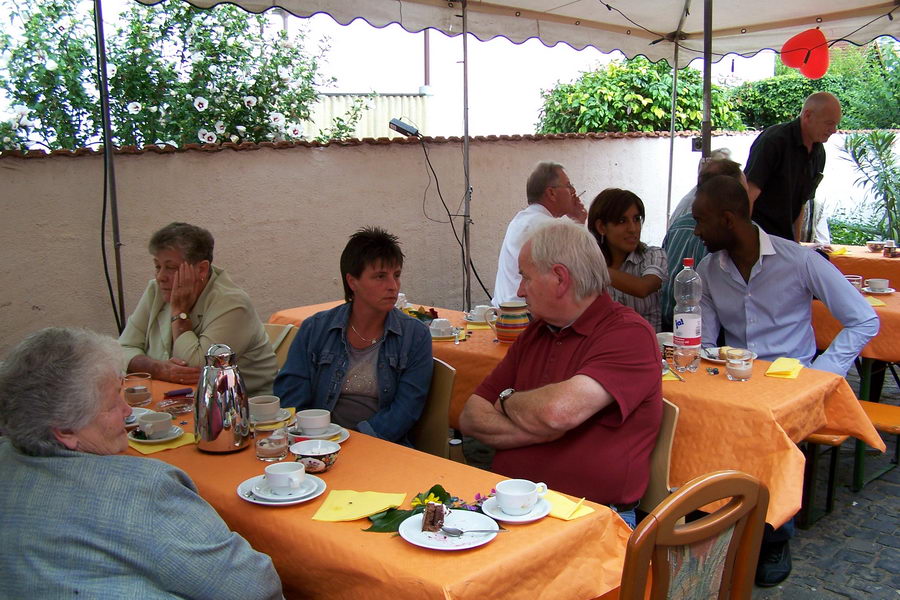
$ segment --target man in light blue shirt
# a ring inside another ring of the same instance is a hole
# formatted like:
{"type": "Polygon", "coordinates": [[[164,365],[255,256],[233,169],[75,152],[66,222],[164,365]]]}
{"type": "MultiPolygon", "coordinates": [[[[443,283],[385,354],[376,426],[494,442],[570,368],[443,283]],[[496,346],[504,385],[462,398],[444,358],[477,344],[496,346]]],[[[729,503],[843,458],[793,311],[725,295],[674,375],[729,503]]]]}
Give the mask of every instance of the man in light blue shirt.
{"type": "MultiPolygon", "coordinates": [[[[746,189],[735,179],[720,175],[705,182],[698,189],[692,212],[697,222],[694,233],[701,238],[710,252],[697,268],[703,282],[702,313],[702,345],[715,346],[720,332],[724,331],[725,343],[731,346],[750,349],[767,361],[783,356],[799,359],[802,364],[844,376],[863,347],[878,332],[879,321],[873,309],[833,265],[814,252],[792,241],[768,235],[750,219],[749,199],[746,189]],[[812,297],[822,300],[844,327],[826,351],[813,361],[816,347],[811,318],[812,297]]],[[[793,520],[777,529],[766,526],[755,577],[757,585],[769,587],[784,581],[792,571],[788,539],[793,535],[793,520]]]]}
{"type": "Polygon", "coordinates": [[[694,231],[711,253],[697,267],[703,281],[703,323],[702,344],[715,347],[720,330],[724,330],[725,344],[749,349],[768,361],[782,356],[796,358],[804,365],[844,376],[861,350],[878,331],[880,322],[873,309],[834,266],[813,251],[793,242],[767,234],[750,219],[746,189],[733,179],[717,176],[701,186],[692,212],[698,223],[694,231]],[[811,319],[811,304],[813,297],[820,299],[844,327],[824,353],[815,359],[816,344],[811,319]]]}

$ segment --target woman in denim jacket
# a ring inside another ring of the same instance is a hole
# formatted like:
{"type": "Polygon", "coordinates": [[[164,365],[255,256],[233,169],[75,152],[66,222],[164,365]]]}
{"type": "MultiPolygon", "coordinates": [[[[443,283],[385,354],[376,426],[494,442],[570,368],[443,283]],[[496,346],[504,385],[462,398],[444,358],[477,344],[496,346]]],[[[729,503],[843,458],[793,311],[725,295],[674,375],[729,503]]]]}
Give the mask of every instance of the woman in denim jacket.
{"type": "Polygon", "coordinates": [[[364,228],[352,235],[341,256],[340,264],[346,304],[316,314],[304,321],[291,347],[285,364],[276,377],[273,393],[281,398],[282,407],[330,409],[334,423],[383,439],[408,445],[407,433],[422,413],[430,386],[432,371],[431,335],[426,325],[394,308],[400,288],[400,276],[404,257],[396,237],[379,228],[364,228]]]}

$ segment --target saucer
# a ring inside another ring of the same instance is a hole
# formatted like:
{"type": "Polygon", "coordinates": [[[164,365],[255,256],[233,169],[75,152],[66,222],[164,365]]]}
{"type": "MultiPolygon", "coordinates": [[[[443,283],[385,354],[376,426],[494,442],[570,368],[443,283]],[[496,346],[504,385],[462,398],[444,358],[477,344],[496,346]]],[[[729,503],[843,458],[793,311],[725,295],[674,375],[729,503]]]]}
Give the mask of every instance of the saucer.
{"type": "Polygon", "coordinates": [[[239,484],[236,489],[236,493],[241,499],[251,503],[269,506],[287,506],[297,504],[311,500],[321,495],[326,490],[327,486],[325,482],[320,478],[314,475],[306,474],[304,481],[312,481],[315,487],[304,496],[288,500],[273,501],[264,499],[257,496],[254,492],[254,488],[264,477],[264,475],[259,475],[248,479],[239,484]]]}
{"type": "MultiPolygon", "coordinates": [[[[451,537],[441,532],[430,532],[421,530],[424,513],[419,513],[409,517],[400,524],[398,532],[403,539],[411,544],[429,549],[440,550],[461,550],[477,547],[488,543],[496,537],[498,533],[479,533],[465,534],[459,537],[451,537]]],[[[498,524],[491,518],[478,512],[454,509],[449,512],[445,517],[444,525],[464,530],[481,529],[499,530],[498,524]]]]}
{"type": "Polygon", "coordinates": [[[456,327],[452,327],[452,333],[448,335],[438,335],[434,333],[434,331],[429,329],[431,336],[432,340],[443,341],[451,341],[455,339],[459,334],[460,328],[456,327]]]}
{"type": "MultiPolygon", "coordinates": [[[[347,431],[342,427],[335,423],[330,423],[325,432],[313,435],[304,433],[302,429],[298,426],[289,430],[289,433],[312,440],[317,440],[315,439],[324,440],[328,439],[347,431]]],[[[349,437],[349,432],[346,436],[349,437]]],[[[337,441],[344,441],[342,440],[334,440],[337,441]]]]}
{"type": "Polygon", "coordinates": [[[874,290],[868,287],[862,287],[862,291],[870,294],[877,295],[887,294],[894,293],[895,289],[890,287],[879,290],[874,290]]]}
{"type": "Polygon", "coordinates": [[[305,476],[298,489],[293,490],[286,494],[275,494],[266,482],[265,474],[261,479],[255,484],[251,488],[253,495],[260,499],[272,501],[287,501],[302,498],[314,491],[316,487],[316,482],[305,476]]]}
{"type": "MultiPolygon", "coordinates": [[[[703,359],[713,363],[722,364],[726,364],[727,361],[719,358],[719,347],[711,347],[709,348],[701,348],[700,355],[703,359]]],[[[757,353],[751,351],[752,357],[755,361],[758,357],[757,353]]]]}
{"type": "Polygon", "coordinates": [[[290,416],[290,411],[286,408],[280,408],[274,419],[267,419],[257,420],[251,416],[251,420],[252,424],[257,425],[264,425],[277,423],[284,420],[288,419],[290,416]]]}
{"type": "Polygon", "coordinates": [[[133,441],[145,444],[159,444],[175,440],[181,437],[184,433],[184,431],[181,427],[173,426],[167,435],[161,438],[151,439],[142,439],[134,437],[135,430],[128,433],[128,438],[133,441]]]}
{"type": "Polygon", "coordinates": [[[543,518],[549,514],[551,509],[550,503],[544,498],[539,498],[530,512],[523,515],[508,515],[499,508],[498,502],[496,497],[490,497],[482,504],[482,511],[490,517],[498,521],[513,523],[526,523],[535,521],[543,518]]]}

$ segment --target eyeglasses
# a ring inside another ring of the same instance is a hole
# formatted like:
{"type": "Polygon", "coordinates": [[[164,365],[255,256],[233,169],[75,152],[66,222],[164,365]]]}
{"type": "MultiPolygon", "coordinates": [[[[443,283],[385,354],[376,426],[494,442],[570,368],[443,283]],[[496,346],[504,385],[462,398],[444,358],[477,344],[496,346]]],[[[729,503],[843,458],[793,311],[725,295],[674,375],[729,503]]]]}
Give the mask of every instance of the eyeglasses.
{"type": "Polygon", "coordinates": [[[548,186],[551,188],[558,188],[567,189],[571,192],[575,194],[576,188],[570,183],[566,185],[560,185],[548,186]]]}

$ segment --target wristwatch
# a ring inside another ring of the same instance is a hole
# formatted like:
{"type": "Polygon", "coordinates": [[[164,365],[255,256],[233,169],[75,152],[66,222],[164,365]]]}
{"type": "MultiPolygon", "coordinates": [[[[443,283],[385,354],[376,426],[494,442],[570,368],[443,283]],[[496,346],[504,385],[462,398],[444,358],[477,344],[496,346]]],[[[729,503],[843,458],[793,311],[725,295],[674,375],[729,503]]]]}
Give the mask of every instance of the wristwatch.
{"type": "Polygon", "coordinates": [[[498,400],[501,406],[501,411],[504,416],[508,416],[505,406],[507,399],[512,396],[516,391],[512,388],[507,388],[501,392],[498,396],[498,400]]]}
{"type": "Polygon", "coordinates": [[[171,322],[173,323],[178,320],[186,321],[190,319],[189,318],[188,314],[182,312],[171,317],[171,322]]]}

